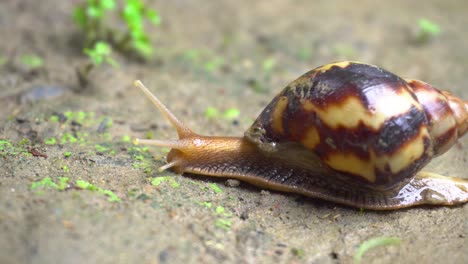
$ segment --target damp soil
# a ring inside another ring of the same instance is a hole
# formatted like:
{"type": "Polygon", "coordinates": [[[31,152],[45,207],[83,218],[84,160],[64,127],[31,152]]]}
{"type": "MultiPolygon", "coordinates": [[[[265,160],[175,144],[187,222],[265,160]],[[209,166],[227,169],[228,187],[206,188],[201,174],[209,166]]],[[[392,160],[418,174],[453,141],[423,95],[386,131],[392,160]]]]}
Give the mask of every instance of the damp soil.
{"type": "MultiPolygon", "coordinates": [[[[468,263],[468,206],[444,207],[423,207],[387,212],[364,211],[314,199],[264,190],[231,180],[178,175],[170,171],[158,172],[157,168],[165,163],[166,149],[135,147],[128,139],[137,137],[176,138],[176,133],[145,97],[131,83],[139,78],[190,127],[199,134],[241,136],[266,104],[288,83],[314,67],[336,60],[357,60],[379,65],[403,77],[417,78],[468,99],[468,33],[468,4],[462,1],[390,1],[378,3],[372,1],[213,1],[209,4],[196,1],[147,1],[162,15],[162,26],[148,28],[156,49],[153,59],[143,62],[118,54],[114,55],[121,67],[102,66],[93,69],[87,77],[87,85],[83,86],[77,76],[77,70],[89,61],[81,52],[82,36],[71,20],[73,5],[82,1],[22,0],[0,1],[0,54],[4,61],[0,67],[0,138],[2,146],[0,161],[0,263],[351,263],[359,245],[372,238],[395,237],[401,239],[401,244],[374,248],[364,254],[365,263],[468,263]],[[442,28],[441,33],[428,41],[417,43],[418,21],[423,17],[435,22],[442,28]],[[33,68],[23,63],[21,57],[28,54],[36,54],[44,60],[41,67],[33,68]],[[240,110],[240,115],[233,119],[222,114],[232,108],[240,110]],[[212,107],[220,113],[213,118],[205,110],[212,107]]],[[[441,174],[467,178],[468,138],[464,137],[447,153],[433,161],[427,169],[441,174]]]]}

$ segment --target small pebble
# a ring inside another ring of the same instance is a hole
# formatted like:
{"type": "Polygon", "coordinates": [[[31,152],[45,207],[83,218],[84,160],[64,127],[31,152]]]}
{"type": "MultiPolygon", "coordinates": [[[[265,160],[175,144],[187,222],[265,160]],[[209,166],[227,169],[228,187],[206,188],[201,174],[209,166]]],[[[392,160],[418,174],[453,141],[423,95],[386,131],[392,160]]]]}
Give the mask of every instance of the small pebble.
{"type": "Polygon", "coordinates": [[[235,179],[229,179],[225,181],[225,185],[229,187],[238,187],[240,185],[240,181],[235,179]]]}
{"type": "Polygon", "coordinates": [[[30,103],[43,100],[49,100],[62,96],[66,91],[66,89],[61,87],[47,86],[35,86],[26,91],[21,94],[20,93],[19,100],[21,104],[23,104],[30,103]]]}
{"type": "Polygon", "coordinates": [[[241,213],[240,218],[240,219],[245,220],[249,218],[248,212],[246,211],[245,211],[241,213]]]}

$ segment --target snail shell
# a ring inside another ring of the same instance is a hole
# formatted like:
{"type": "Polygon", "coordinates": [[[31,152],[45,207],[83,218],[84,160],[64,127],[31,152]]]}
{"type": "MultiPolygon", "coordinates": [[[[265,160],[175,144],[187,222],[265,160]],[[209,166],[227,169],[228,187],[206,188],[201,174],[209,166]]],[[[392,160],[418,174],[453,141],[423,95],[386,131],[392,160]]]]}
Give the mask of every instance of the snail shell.
{"type": "Polygon", "coordinates": [[[217,137],[197,135],[183,124],[153,95],[138,80],[135,84],[144,91],[176,129],[180,140],[137,140],[135,142],[173,148],[167,157],[168,163],[160,169],[172,168],[179,173],[188,173],[239,179],[264,188],[301,194],[362,208],[388,210],[424,204],[453,205],[468,202],[468,180],[448,177],[420,171],[432,158],[446,152],[468,129],[468,102],[417,80],[405,80],[376,66],[356,62],[344,61],[322,66],[308,72],[291,83],[272,100],[242,137],[217,137]]]}

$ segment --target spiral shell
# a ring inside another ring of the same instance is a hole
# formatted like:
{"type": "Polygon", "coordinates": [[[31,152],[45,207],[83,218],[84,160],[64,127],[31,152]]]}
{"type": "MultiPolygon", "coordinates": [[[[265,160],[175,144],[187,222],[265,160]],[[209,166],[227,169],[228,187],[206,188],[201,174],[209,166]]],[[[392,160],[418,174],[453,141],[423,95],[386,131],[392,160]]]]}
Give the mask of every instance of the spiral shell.
{"type": "Polygon", "coordinates": [[[463,106],[448,95],[422,82],[416,81],[406,81],[394,74],[373,65],[346,61],[326,65],[310,71],[291,83],[272,100],[245,134],[247,138],[265,152],[273,152],[282,144],[296,142],[319,157],[323,166],[335,172],[331,177],[341,176],[358,183],[364,183],[376,189],[386,189],[406,183],[436,155],[443,153],[466,131],[466,110],[464,114],[465,119],[455,117],[451,104],[463,106]]]}

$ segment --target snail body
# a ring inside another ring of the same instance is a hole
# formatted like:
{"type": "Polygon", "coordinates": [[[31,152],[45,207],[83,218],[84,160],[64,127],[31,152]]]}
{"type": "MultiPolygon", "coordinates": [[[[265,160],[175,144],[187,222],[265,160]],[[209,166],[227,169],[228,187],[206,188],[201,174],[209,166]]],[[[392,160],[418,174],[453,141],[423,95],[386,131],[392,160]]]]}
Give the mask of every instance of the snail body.
{"type": "Polygon", "coordinates": [[[172,168],[177,173],[187,173],[239,179],[263,188],[300,194],[361,208],[384,210],[403,208],[421,204],[452,205],[468,202],[468,180],[420,171],[432,158],[445,153],[468,129],[468,102],[458,98],[448,92],[441,91],[424,82],[416,80],[406,80],[376,66],[356,62],[344,61],[321,66],[306,73],[288,85],[270,102],[242,137],[224,137],[202,136],[193,132],[176,118],[140,81],[135,82],[174,126],[179,136],[179,140],[135,140],[140,143],[172,148],[167,157],[168,163],[160,169],[172,168]]]}

